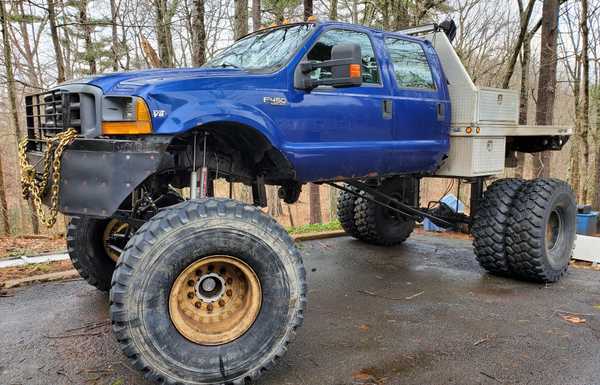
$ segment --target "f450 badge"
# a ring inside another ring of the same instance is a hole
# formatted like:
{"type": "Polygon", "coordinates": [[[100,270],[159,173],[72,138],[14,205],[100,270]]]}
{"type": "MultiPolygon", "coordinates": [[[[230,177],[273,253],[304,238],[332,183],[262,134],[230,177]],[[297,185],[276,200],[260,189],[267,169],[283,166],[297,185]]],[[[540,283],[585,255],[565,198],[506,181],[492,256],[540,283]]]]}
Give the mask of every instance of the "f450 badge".
{"type": "Polygon", "coordinates": [[[262,99],[265,104],[269,104],[277,106],[282,106],[287,104],[287,102],[286,98],[282,97],[274,97],[266,96],[262,99]]]}

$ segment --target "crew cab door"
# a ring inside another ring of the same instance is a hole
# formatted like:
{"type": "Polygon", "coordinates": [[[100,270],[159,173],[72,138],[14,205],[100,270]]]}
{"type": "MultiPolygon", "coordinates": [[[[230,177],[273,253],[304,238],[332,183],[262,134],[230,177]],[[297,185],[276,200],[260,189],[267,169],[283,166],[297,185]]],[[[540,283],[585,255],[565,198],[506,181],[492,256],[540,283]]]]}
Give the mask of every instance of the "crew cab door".
{"type": "Polygon", "coordinates": [[[406,38],[395,35],[385,35],[384,44],[389,58],[388,67],[392,80],[393,118],[393,136],[399,143],[403,143],[406,151],[397,159],[407,167],[424,171],[432,171],[438,164],[442,156],[446,154],[449,146],[450,112],[450,104],[446,82],[438,59],[431,45],[422,40],[406,38]]]}
{"type": "MultiPolygon", "coordinates": [[[[310,43],[306,53],[301,59],[320,62],[331,59],[331,50],[334,45],[349,43],[361,46],[362,64],[362,85],[342,88],[336,88],[329,86],[320,86],[309,91],[292,89],[287,99],[289,105],[284,116],[280,114],[278,123],[284,133],[286,154],[295,167],[300,181],[308,181],[355,177],[385,173],[389,171],[391,155],[389,150],[393,147],[393,123],[391,117],[385,114],[383,106],[385,100],[390,100],[390,89],[384,85],[381,75],[381,63],[375,54],[374,39],[368,31],[345,29],[338,26],[324,30],[310,43]]],[[[324,79],[332,75],[328,68],[314,70],[312,77],[324,79]]]]}

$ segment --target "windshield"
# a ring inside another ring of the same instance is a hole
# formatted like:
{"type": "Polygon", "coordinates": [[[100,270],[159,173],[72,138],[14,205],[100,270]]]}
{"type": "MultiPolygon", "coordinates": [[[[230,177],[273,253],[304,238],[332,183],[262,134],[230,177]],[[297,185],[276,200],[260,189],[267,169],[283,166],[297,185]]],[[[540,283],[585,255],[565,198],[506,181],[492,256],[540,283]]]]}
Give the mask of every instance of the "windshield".
{"type": "Polygon", "coordinates": [[[234,43],[204,65],[204,67],[223,67],[240,68],[245,70],[268,71],[274,71],[282,67],[296,51],[307,35],[313,28],[314,24],[297,24],[288,26],[264,31],[253,34],[234,43]]]}

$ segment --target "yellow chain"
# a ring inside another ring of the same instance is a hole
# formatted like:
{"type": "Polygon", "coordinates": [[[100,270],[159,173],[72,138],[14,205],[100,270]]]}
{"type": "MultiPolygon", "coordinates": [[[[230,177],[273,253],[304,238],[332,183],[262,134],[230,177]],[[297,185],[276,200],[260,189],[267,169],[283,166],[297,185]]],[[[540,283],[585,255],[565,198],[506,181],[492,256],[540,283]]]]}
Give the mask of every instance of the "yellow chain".
{"type": "Polygon", "coordinates": [[[21,169],[21,176],[22,194],[25,199],[32,198],[34,208],[38,217],[43,224],[50,228],[55,224],[58,211],[62,154],[65,148],[74,140],[77,135],[77,131],[71,128],[66,131],[59,133],[47,141],[47,147],[43,156],[43,172],[40,181],[36,177],[36,172],[34,167],[28,162],[26,154],[28,142],[28,138],[22,139],[19,144],[19,161],[21,169]],[[52,168],[52,184],[50,194],[50,207],[48,213],[44,212],[42,199],[50,178],[50,171],[52,168]]]}

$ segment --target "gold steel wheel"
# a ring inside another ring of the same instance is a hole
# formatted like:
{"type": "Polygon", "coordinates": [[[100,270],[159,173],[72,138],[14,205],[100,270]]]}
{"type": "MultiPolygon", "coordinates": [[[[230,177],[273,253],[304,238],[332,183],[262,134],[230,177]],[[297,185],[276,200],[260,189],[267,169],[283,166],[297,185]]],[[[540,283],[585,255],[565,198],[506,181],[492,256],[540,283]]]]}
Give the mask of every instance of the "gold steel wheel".
{"type": "Polygon", "coordinates": [[[117,219],[111,219],[105,228],[102,239],[105,251],[110,258],[112,260],[116,263],[122,252],[130,236],[130,231],[129,224],[122,222],[117,219]]]}
{"type": "Polygon", "coordinates": [[[262,293],[259,279],[253,270],[246,263],[235,257],[222,255],[216,255],[203,258],[191,264],[176,279],[171,289],[169,300],[169,307],[170,317],[177,330],[185,337],[192,342],[203,345],[221,345],[235,340],[245,333],[252,325],[256,319],[261,307],[262,293]]]}

